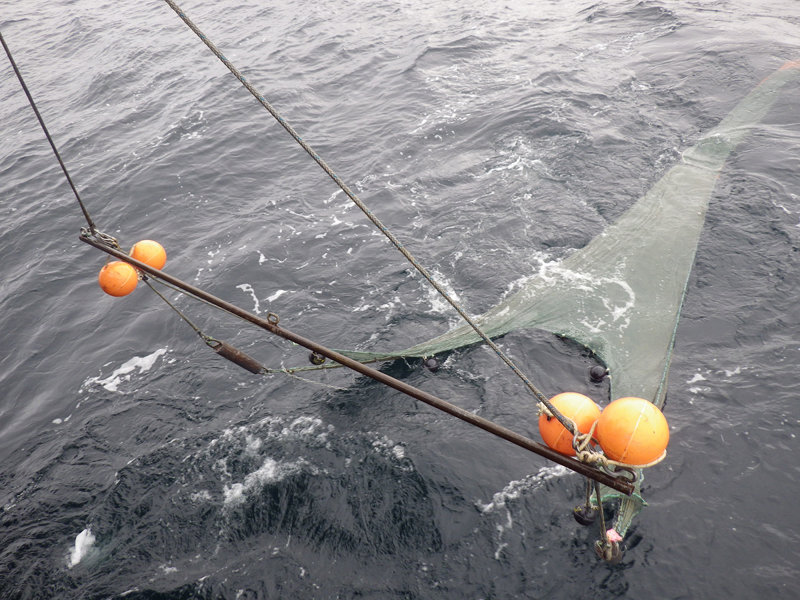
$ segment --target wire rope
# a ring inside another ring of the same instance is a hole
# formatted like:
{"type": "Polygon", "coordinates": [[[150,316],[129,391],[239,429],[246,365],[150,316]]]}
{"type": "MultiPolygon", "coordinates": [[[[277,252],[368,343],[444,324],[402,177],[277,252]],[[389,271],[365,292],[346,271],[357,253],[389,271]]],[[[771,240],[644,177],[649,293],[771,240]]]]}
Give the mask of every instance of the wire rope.
{"type": "Polygon", "coordinates": [[[574,424],[564,417],[508,356],[490,339],[452,296],[433,277],[377,217],[279,113],[266,99],[224,55],[173,0],[164,0],[170,7],[257,100],[340,188],[348,197],[403,255],[412,265],[453,308],[474,331],[520,379],[533,394],[570,433],[575,433],[574,424]]]}
{"type": "Polygon", "coordinates": [[[0,33],[0,41],[6,53],[10,63],[45,135],[72,191],[80,207],[92,235],[102,237],[106,242],[112,243],[118,247],[117,241],[112,237],[98,231],[96,226],[78,191],[60,154],[29,89],[25,82],[23,77],[1,32],[0,33]]]}

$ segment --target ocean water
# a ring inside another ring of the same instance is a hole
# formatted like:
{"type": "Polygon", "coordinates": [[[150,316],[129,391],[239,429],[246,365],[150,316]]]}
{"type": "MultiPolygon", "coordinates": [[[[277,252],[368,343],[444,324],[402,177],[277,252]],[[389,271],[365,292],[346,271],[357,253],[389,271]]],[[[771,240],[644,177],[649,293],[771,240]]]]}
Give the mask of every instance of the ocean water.
{"type": "MultiPolygon", "coordinates": [[[[211,353],[188,326],[143,286],[122,300],[103,295],[95,280],[106,256],[78,240],[82,216],[7,61],[0,62],[0,333],[0,598],[231,598],[796,598],[800,593],[800,472],[798,468],[800,320],[796,291],[800,278],[800,86],[787,87],[765,121],[732,156],[716,184],[679,327],[666,410],[672,436],[667,461],[648,471],[644,493],[650,505],[635,521],[620,565],[604,565],[591,550],[598,531],[576,525],[570,511],[582,498],[581,478],[361,377],[336,371],[299,378],[253,375],[211,353]]],[[[477,315],[540,265],[582,246],[624,211],[765,76],[800,54],[800,4],[788,0],[536,2],[368,2],[360,0],[276,3],[186,0],[182,8],[421,261],[477,315]]],[[[456,317],[163,2],[0,1],[0,27],[97,225],[128,247],[141,238],[158,239],[168,249],[167,271],[255,313],[276,312],[285,327],[330,347],[405,347],[456,324],[456,317]]],[[[382,366],[386,372],[529,436],[537,436],[534,402],[490,351],[480,346],[451,352],[435,374],[409,359],[382,366]]],[[[574,389],[604,402],[609,391],[586,377],[593,359],[575,343],[525,330],[502,337],[501,345],[547,394],[574,389]]],[[[169,298],[208,334],[230,342],[272,367],[305,364],[306,352],[170,291],[169,298]]]]}

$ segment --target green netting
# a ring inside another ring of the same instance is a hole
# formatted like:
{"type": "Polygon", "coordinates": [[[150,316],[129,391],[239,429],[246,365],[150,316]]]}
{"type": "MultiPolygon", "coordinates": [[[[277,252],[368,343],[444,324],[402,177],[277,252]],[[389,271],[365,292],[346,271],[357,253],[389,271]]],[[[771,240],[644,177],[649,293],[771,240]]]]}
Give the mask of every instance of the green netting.
{"type": "MultiPolygon", "coordinates": [[[[683,155],[681,163],[672,168],[614,224],[610,226],[587,245],[559,263],[543,266],[542,271],[528,278],[521,289],[475,320],[491,338],[524,328],[538,328],[571,338],[592,350],[608,367],[612,376],[612,397],[639,396],[662,405],[671,350],[680,310],[708,203],[720,170],[729,154],[754,125],[766,115],[782,85],[800,72],[794,62],[769,77],[734,108],[728,116],[683,155]]],[[[400,351],[374,352],[343,351],[346,355],[361,361],[428,356],[479,342],[479,337],[467,324],[437,337],[400,351]]]]}
{"type": "MultiPolygon", "coordinates": [[[[745,97],[719,125],[703,136],[697,144],[683,153],[681,163],[671,168],[648,193],[623,214],[621,218],[586,245],[556,265],[547,265],[526,281],[521,289],[475,320],[491,338],[519,329],[538,328],[571,338],[592,350],[611,371],[611,397],[639,396],[662,406],[665,398],[667,374],[680,311],[708,205],[717,177],[730,153],[768,112],[783,85],[800,74],[800,61],[784,65],[745,97]]],[[[467,324],[432,339],[400,351],[374,352],[342,352],[359,361],[429,356],[481,341],[467,324]]],[[[615,528],[622,536],[644,503],[640,497],[623,498],[615,528]]],[[[619,496],[606,488],[607,496],[619,496]]]]}

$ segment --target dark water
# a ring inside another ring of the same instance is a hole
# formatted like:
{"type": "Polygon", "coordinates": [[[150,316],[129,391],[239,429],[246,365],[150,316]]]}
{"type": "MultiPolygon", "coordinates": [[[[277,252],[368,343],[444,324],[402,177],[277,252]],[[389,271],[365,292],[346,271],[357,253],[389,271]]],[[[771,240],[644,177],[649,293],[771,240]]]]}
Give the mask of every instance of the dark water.
{"type": "MultiPolygon", "coordinates": [[[[0,70],[0,186],[2,282],[0,289],[0,598],[796,598],[800,592],[797,365],[800,361],[800,314],[795,291],[800,280],[800,112],[797,85],[787,88],[764,124],[733,156],[718,182],[690,283],[670,378],[667,414],[673,431],[668,460],[648,473],[645,492],[650,505],[635,521],[622,564],[609,568],[590,552],[597,532],[576,526],[570,514],[582,491],[579,478],[360,377],[337,372],[310,376],[316,384],[281,376],[257,378],[220,359],[145,287],[123,300],[103,296],[95,281],[105,257],[76,238],[83,220],[7,63],[0,70]]],[[[189,1],[182,6],[413,252],[456,292],[472,314],[490,307],[520,277],[586,243],[650,187],[697,137],[720,120],[760,79],[800,53],[800,4],[789,1],[422,3],[348,1],[281,4],[189,1]]],[[[336,347],[405,347],[456,322],[452,314],[162,2],[18,1],[0,2],[0,24],[94,219],[127,247],[140,238],[160,239],[169,252],[168,271],[250,310],[276,312],[286,327],[336,347]]],[[[476,347],[453,352],[436,375],[409,361],[384,366],[388,373],[528,435],[537,435],[533,402],[489,351],[476,347]]],[[[506,335],[501,344],[548,394],[571,388],[604,400],[605,390],[586,381],[591,359],[574,345],[539,332],[506,335]]],[[[231,341],[271,366],[303,364],[306,353],[185,299],[176,300],[208,334],[231,341]]]]}

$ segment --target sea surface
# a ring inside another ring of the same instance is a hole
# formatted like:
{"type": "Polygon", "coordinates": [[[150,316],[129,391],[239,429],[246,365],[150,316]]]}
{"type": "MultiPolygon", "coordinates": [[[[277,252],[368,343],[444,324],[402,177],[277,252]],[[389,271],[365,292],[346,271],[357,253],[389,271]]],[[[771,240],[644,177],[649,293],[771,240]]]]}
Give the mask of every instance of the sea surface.
{"type": "MultiPolygon", "coordinates": [[[[800,598],[800,407],[800,302],[800,84],[788,85],[764,122],[734,153],[717,181],[679,326],[666,409],[672,435],[667,460],[648,471],[643,492],[649,504],[633,524],[620,565],[605,565],[591,551],[599,531],[575,524],[571,512],[583,495],[582,478],[358,375],[343,373],[256,376],[219,357],[144,284],[124,299],[103,295],[96,278],[107,256],[78,240],[83,217],[5,57],[0,70],[0,599],[395,599],[800,598]]],[[[583,246],[652,186],[692,144],[764,78],[788,60],[800,59],[800,3],[792,0],[626,1],[327,0],[278,2],[183,0],[185,12],[473,315],[486,310],[542,265],[583,246]]],[[[446,330],[459,319],[164,2],[155,0],[1,0],[0,28],[97,226],[128,247],[140,239],[158,239],[168,250],[167,272],[263,316],[273,311],[284,327],[333,348],[403,348],[446,330]]],[[[384,372],[537,439],[536,404],[508,369],[484,346],[451,351],[434,374],[412,359],[383,365],[384,372]]],[[[607,402],[608,388],[588,381],[592,355],[574,343],[535,330],[504,336],[499,343],[546,394],[575,390],[607,402]]],[[[273,368],[308,364],[306,351],[167,289],[166,296],[207,334],[230,342],[273,368]]]]}

